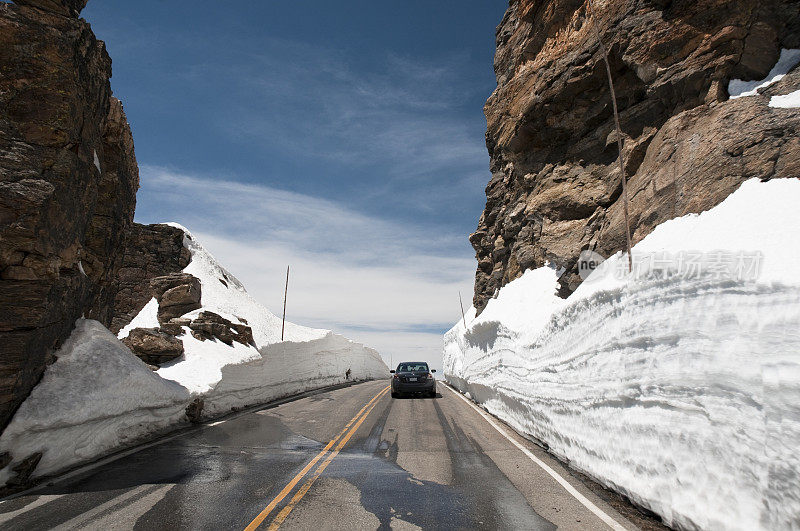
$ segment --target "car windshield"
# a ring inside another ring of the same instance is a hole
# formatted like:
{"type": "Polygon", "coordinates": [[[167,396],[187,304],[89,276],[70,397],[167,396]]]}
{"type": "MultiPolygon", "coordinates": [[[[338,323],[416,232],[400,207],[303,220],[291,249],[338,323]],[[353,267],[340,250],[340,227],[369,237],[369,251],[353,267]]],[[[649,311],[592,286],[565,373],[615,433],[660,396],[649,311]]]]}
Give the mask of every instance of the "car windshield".
{"type": "Polygon", "coordinates": [[[400,364],[398,368],[397,372],[428,372],[428,368],[427,364],[400,364]]]}

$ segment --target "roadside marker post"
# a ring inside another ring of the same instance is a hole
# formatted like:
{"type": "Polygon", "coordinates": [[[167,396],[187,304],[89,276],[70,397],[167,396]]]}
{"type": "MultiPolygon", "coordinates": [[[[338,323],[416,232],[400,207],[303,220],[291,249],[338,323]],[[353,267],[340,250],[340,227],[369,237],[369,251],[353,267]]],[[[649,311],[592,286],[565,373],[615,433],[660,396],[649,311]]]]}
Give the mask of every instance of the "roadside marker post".
{"type": "Polygon", "coordinates": [[[464,324],[465,329],[466,329],[465,316],[464,312],[462,299],[460,291],[459,292],[459,299],[461,310],[462,316],[462,320],[464,324]]]}
{"type": "Polygon", "coordinates": [[[287,264],[287,269],[285,287],[283,310],[282,328],[281,333],[281,341],[285,340],[284,339],[285,322],[286,310],[286,303],[288,291],[289,270],[289,266],[287,264]]]}

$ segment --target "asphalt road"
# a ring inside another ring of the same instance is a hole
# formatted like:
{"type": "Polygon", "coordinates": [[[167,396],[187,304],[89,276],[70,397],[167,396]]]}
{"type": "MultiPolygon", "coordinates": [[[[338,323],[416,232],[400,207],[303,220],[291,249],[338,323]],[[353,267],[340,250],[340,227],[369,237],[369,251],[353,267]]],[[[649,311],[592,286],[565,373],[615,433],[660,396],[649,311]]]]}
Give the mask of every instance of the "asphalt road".
{"type": "Polygon", "coordinates": [[[384,380],[328,391],[279,405],[211,423],[82,472],[47,487],[0,504],[0,529],[266,529],[280,527],[284,529],[582,529],[637,528],[542,450],[514,434],[503,435],[468,402],[440,384],[438,398],[391,399],[384,380]]]}

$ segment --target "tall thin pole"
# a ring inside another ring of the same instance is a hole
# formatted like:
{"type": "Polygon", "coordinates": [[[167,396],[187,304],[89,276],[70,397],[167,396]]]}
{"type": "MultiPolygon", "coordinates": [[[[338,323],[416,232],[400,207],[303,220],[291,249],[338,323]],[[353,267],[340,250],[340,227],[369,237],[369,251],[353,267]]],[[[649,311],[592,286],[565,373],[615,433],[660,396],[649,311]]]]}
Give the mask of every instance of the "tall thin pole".
{"type": "Polygon", "coordinates": [[[285,322],[286,310],[286,302],[288,290],[289,270],[289,266],[287,265],[286,281],[285,286],[284,302],[283,309],[283,316],[281,336],[281,341],[285,340],[284,339],[285,322]]]}
{"type": "Polygon", "coordinates": [[[629,272],[632,272],[631,240],[631,236],[629,220],[627,180],[625,175],[623,145],[622,133],[619,120],[617,103],[607,50],[600,36],[598,25],[598,19],[595,17],[591,6],[592,0],[587,1],[587,10],[594,20],[591,25],[594,33],[599,45],[605,64],[612,101],[615,126],[617,135],[617,140],[619,156],[618,158],[621,174],[623,194],[623,208],[626,233],[626,241],[628,258],[629,272]]]}
{"type": "Polygon", "coordinates": [[[461,308],[462,318],[463,324],[464,322],[464,326],[466,329],[465,317],[462,299],[460,291],[459,292],[459,300],[461,308]]]}

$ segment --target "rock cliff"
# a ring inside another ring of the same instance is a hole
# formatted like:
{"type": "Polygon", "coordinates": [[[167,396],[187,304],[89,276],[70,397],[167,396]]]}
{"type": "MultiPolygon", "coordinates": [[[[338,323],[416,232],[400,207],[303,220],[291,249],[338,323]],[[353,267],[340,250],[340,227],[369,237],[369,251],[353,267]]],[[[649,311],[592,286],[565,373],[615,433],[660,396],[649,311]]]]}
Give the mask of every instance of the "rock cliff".
{"type": "Polygon", "coordinates": [[[800,12],[795,1],[733,1],[608,0],[593,3],[590,17],[584,0],[513,0],[497,30],[495,64],[497,87],[485,105],[487,124],[486,142],[491,159],[492,177],[486,189],[487,202],[476,232],[469,237],[478,258],[474,303],[479,312],[498,289],[527,270],[549,262],[565,270],[560,280],[562,297],[572,292],[580,282],[576,258],[586,248],[607,256],[625,247],[618,155],[610,94],[597,34],[607,47],[619,106],[629,189],[631,228],[634,244],[664,220],[716,206],[746,179],[800,176],[800,110],[769,107],[769,95],[778,89],[782,95],[799,88],[797,68],[779,83],[752,97],[729,99],[728,84],[731,79],[762,80],[777,62],[782,49],[800,48],[800,12]]]}
{"type": "Polygon", "coordinates": [[[96,39],[87,22],[77,18],[86,0],[19,0],[14,4],[0,3],[0,352],[0,431],[39,379],[52,354],[69,335],[76,320],[83,315],[111,325],[114,297],[113,281],[120,268],[124,238],[132,222],[139,179],[132,138],[121,103],[113,97],[110,86],[111,62],[103,42],[96,39]]]}

